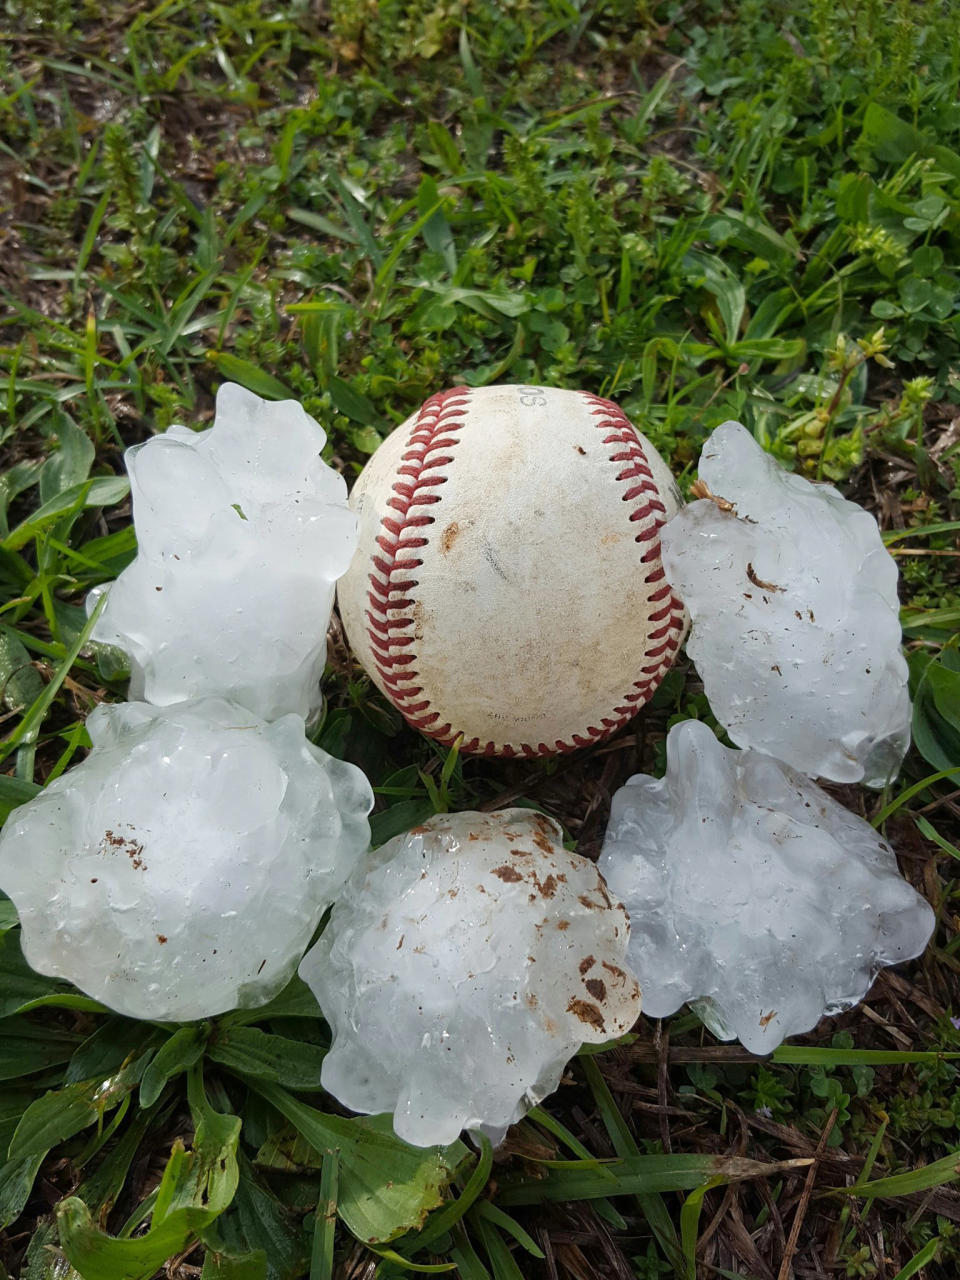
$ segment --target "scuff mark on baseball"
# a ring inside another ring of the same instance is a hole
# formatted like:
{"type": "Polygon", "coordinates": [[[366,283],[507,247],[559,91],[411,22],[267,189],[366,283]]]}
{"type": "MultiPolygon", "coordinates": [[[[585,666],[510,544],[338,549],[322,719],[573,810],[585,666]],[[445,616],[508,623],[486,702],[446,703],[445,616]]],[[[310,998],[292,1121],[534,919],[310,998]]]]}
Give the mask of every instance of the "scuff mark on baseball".
{"type": "Polygon", "coordinates": [[[660,560],[660,528],[680,508],[681,498],[666,464],[615,404],[585,392],[507,385],[475,389],[457,387],[435,395],[383,442],[357,480],[349,500],[361,524],[358,550],[338,589],[340,611],[353,652],[376,684],[416,729],[447,743],[464,734],[463,750],[480,754],[534,756],[575,750],[606,737],[630,719],[652,695],[680,649],[688,620],[667,583],[660,560]]]}

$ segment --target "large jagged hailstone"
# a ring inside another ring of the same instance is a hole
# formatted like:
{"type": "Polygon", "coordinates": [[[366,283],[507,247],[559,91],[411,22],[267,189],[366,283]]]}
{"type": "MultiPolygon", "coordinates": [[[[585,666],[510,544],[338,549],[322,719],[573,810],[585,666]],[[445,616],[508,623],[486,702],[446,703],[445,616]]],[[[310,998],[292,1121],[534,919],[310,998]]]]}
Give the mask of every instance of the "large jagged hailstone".
{"type": "MultiPolygon", "coordinates": [[[[127,451],[139,555],[110,588],[107,603],[94,629],[93,639],[126,650],[131,660],[131,696],[162,706],[194,696],[222,695],[270,720],[292,711],[307,717],[317,705],[335,582],[350,562],[356,542],[356,520],[347,507],[344,479],[320,459],[325,433],[296,401],[270,403],[231,383],[218,391],[214,427],[199,434],[179,425],[127,451]]],[[[92,592],[87,603],[91,610],[100,593],[92,592]]]]}
{"type": "Polygon", "coordinates": [[[10,816],[0,838],[0,887],[13,899],[21,919],[24,955],[35,970],[66,979],[123,1015],[154,1020],[189,1020],[266,1002],[289,980],[323,913],[369,842],[370,787],[360,769],[330,757],[305,740],[303,718],[291,714],[269,725],[221,699],[205,699],[162,709],[139,703],[99,706],[86,722],[94,748],[87,758],[10,816]]]}
{"type": "Polygon", "coordinates": [[[823,1014],[848,1009],[865,995],[880,967],[919,955],[929,939],[935,919],[931,908],[899,874],[893,852],[867,823],[838,804],[806,777],[762,752],[725,749],[706,725],[688,720],[669,731],[667,775],[661,780],[638,774],[616,793],[599,866],[612,892],[622,898],[631,916],[630,962],[643,987],[645,1013],[665,1018],[688,1000],[720,1039],[738,1038],[750,1052],[769,1053],[787,1036],[809,1031],[823,1014]]]}
{"type": "Polygon", "coordinates": [[[304,959],[299,973],[315,992],[335,1037],[323,1066],[323,1085],[351,1110],[368,1113],[393,1111],[396,1134],[417,1146],[451,1143],[463,1129],[483,1129],[498,1141],[510,1124],[557,1087],[566,1063],[582,1042],[601,1042],[627,1031],[639,1013],[639,989],[623,966],[630,926],[622,906],[611,899],[593,863],[563,850],[558,824],[528,810],[442,815],[388,843],[358,866],[337,902],[324,935],[304,959]]]}
{"type": "Polygon", "coordinates": [[[684,508],[662,531],[662,556],[667,576],[690,612],[693,626],[686,646],[701,675],[711,707],[735,743],[770,753],[810,775],[882,786],[898,769],[909,742],[910,709],[898,611],[896,564],[883,546],[874,518],[828,485],[817,485],[781,469],[740,424],[729,421],[715,430],[701,452],[700,477],[723,503],[704,498],[684,508]]]}

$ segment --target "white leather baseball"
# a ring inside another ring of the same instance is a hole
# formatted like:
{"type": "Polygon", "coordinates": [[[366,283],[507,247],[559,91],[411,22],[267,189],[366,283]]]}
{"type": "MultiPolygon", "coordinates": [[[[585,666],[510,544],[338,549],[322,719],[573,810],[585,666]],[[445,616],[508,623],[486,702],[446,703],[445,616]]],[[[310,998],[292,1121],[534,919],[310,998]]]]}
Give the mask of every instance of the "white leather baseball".
{"type": "Polygon", "coordinates": [[[460,387],[436,394],[382,443],[357,480],[349,499],[361,525],[358,549],[338,588],[339,607],[353,652],[378,687],[415,728],[446,743],[463,734],[462,750],[481,754],[534,756],[568,751],[599,741],[628,721],[650,697],[675,658],[686,628],[684,610],[666,582],[660,559],[660,527],[680,508],[680,494],[665,463],[615,404],[585,392],[506,385],[475,389],[460,387]]]}

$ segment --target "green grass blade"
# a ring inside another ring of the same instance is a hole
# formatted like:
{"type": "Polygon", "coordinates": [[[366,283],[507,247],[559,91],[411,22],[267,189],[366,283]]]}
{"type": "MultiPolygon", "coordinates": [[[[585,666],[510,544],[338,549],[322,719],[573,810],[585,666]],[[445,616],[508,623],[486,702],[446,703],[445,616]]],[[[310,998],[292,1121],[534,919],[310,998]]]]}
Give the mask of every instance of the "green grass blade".
{"type": "Polygon", "coordinates": [[[334,1270],[334,1247],[336,1227],[339,1174],[339,1159],[335,1152],[324,1154],[321,1175],[318,1204],[316,1210],[312,1246],[309,1280],[333,1280],[334,1270]]]}
{"type": "MultiPolygon", "coordinates": [[[[641,1152],[615,1102],[612,1094],[595,1061],[590,1056],[580,1059],[580,1065],[591,1088],[597,1107],[614,1149],[621,1158],[639,1156],[641,1152]]],[[[680,1246],[670,1213],[661,1197],[654,1193],[638,1195],[638,1204],[667,1258],[677,1269],[680,1264],[680,1246]]]]}
{"type": "Polygon", "coordinates": [[[42,694],[34,703],[14,731],[0,743],[0,761],[7,759],[13,750],[22,743],[34,740],[59,690],[80,653],[87,643],[94,627],[106,603],[106,594],[98,602],[86,624],[58,666],[42,694]]]}
{"type": "Polygon", "coordinates": [[[902,1268],[892,1280],[909,1280],[925,1267],[929,1263],[935,1260],[940,1250],[942,1241],[939,1236],[931,1240],[902,1268]]]}

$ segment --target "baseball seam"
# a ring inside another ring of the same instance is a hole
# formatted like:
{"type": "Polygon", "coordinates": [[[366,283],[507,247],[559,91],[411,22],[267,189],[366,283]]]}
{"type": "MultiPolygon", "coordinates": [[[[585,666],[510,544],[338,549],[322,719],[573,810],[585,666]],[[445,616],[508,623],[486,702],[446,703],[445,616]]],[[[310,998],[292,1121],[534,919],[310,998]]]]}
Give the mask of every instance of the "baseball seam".
{"type": "MultiPolygon", "coordinates": [[[[380,552],[372,555],[366,620],[373,661],[387,696],[412,727],[449,746],[460,734],[435,711],[419,680],[414,635],[397,634],[414,626],[416,571],[423,563],[420,551],[429,544],[428,529],[436,520],[429,510],[443,499],[437,490],[449,479],[444,469],[451,464],[470,399],[469,388],[461,386],[433,395],[422,406],[402,457],[376,542],[380,552]]],[[[668,517],[636,431],[618,406],[600,397],[584,393],[605,443],[613,448],[607,460],[618,465],[617,482],[626,485],[621,500],[633,504],[627,519],[644,524],[634,536],[637,543],[647,544],[640,563],[653,565],[643,580],[651,589],[646,603],[656,607],[647,620],[656,628],[649,633],[640,678],[600,724],[553,744],[481,744],[478,737],[463,743],[461,749],[472,754],[533,757],[568,752],[602,741],[631,719],[651,696],[674,659],[684,633],[684,607],[673,594],[660,563],[660,532],[668,517]]]]}

